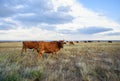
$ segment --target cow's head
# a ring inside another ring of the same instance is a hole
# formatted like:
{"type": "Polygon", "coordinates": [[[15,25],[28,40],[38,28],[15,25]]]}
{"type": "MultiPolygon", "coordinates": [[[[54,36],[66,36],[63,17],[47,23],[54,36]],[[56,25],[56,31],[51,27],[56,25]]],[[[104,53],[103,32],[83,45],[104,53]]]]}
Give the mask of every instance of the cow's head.
{"type": "Polygon", "coordinates": [[[58,47],[61,48],[63,48],[64,44],[64,41],[58,41],[57,44],[58,42],[58,47]]]}

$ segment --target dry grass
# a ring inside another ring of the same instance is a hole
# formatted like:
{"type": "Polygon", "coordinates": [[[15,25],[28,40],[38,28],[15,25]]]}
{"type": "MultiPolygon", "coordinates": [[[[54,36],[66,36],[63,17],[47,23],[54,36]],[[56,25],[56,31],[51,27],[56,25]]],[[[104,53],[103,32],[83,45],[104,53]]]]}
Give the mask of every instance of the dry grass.
{"type": "Polygon", "coordinates": [[[0,43],[0,81],[120,81],[120,42],[106,43],[108,42],[102,42],[96,43],[98,42],[88,43],[77,43],[74,45],[65,45],[63,49],[61,49],[57,55],[51,56],[51,54],[44,54],[43,57],[36,61],[37,53],[35,50],[34,52],[31,50],[27,50],[27,53],[25,53],[22,55],[21,56],[22,43],[20,42],[13,42],[11,43],[0,43]]]}

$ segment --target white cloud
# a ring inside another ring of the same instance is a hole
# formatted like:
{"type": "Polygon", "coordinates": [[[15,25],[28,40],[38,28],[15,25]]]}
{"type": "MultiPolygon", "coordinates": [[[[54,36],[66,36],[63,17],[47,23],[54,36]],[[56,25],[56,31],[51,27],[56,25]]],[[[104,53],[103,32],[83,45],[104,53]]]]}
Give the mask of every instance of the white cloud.
{"type": "Polygon", "coordinates": [[[25,7],[22,5],[18,5],[14,8],[17,9],[21,9],[25,7]]]}
{"type": "Polygon", "coordinates": [[[65,37],[63,36],[59,33],[51,31],[45,30],[38,28],[33,27],[31,28],[22,28],[12,29],[7,31],[3,30],[0,31],[0,36],[1,38],[0,39],[3,40],[53,40],[62,39],[60,38],[65,37]]]}
{"type": "Polygon", "coordinates": [[[80,28],[89,27],[94,27],[92,26],[99,27],[103,27],[112,28],[116,30],[120,29],[119,26],[120,28],[120,24],[117,23],[108,18],[104,15],[100,16],[98,12],[95,12],[86,8],[83,6],[82,5],[82,4],[74,2],[73,6],[72,4],[71,7],[71,15],[75,17],[75,18],[72,23],[69,23],[57,25],[57,29],[62,29],[75,30],[76,28],[76,30],[80,28]]]}

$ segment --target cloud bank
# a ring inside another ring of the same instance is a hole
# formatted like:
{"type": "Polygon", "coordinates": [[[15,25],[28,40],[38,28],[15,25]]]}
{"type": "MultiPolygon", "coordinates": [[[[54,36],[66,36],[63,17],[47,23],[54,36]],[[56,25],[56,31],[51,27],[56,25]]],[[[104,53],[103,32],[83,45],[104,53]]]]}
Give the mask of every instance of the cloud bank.
{"type": "Polygon", "coordinates": [[[112,39],[113,41],[112,37],[117,40],[117,39],[120,40],[120,33],[119,35],[120,29],[120,24],[114,21],[103,14],[104,15],[100,15],[101,13],[93,11],[88,8],[87,8],[81,3],[76,0],[48,0],[22,0],[3,0],[1,1],[0,2],[0,40],[57,40],[61,39],[70,40],[87,40],[91,39],[95,40],[99,39],[103,40],[103,39],[107,40],[112,39]]]}

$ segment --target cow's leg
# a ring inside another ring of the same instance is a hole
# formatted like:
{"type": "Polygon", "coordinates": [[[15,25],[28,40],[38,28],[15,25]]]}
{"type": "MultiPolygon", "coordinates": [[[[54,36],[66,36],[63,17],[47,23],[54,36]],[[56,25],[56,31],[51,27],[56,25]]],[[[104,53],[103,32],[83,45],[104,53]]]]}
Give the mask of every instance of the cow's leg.
{"type": "Polygon", "coordinates": [[[38,53],[37,58],[38,61],[42,56],[42,54],[40,53],[38,53]]]}
{"type": "Polygon", "coordinates": [[[40,58],[38,57],[42,57],[42,54],[40,52],[37,57],[40,58]]]}
{"type": "Polygon", "coordinates": [[[34,52],[35,49],[31,50],[34,52]]]}
{"type": "Polygon", "coordinates": [[[21,54],[23,54],[24,48],[22,48],[21,54]]]}
{"type": "Polygon", "coordinates": [[[53,52],[49,55],[52,57],[54,57],[55,53],[56,52],[53,52]]]}
{"type": "Polygon", "coordinates": [[[21,55],[22,53],[23,55],[24,50],[25,52],[25,47],[22,47],[21,55]]]}
{"type": "Polygon", "coordinates": [[[42,57],[43,51],[39,50],[39,52],[37,56],[37,58],[38,58],[42,57]]]}
{"type": "Polygon", "coordinates": [[[21,52],[21,56],[23,56],[23,52],[27,53],[26,52],[26,48],[24,47],[23,47],[21,52]]]}
{"type": "Polygon", "coordinates": [[[39,49],[38,48],[34,48],[33,51],[36,50],[37,52],[38,53],[39,53],[39,49]]]}
{"type": "Polygon", "coordinates": [[[59,55],[58,56],[58,52],[54,52],[56,59],[58,59],[59,55]]]}
{"type": "Polygon", "coordinates": [[[24,49],[26,54],[27,51],[27,48],[24,49]]]}
{"type": "Polygon", "coordinates": [[[39,49],[36,49],[38,53],[39,53],[39,49]]]}
{"type": "Polygon", "coordinates": [[[54,55],[54,52],[51,52],[52,55],[54,55]]]}

